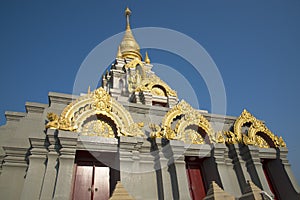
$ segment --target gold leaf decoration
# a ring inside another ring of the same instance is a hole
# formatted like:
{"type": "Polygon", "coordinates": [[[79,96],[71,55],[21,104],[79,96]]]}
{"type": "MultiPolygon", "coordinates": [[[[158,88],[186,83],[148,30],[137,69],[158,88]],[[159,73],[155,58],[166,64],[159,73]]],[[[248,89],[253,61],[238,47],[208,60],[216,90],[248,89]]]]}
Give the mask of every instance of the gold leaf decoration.
{"type": "Polygon", "coordinates": [[[142,130],[141,129],[142,127],[137,123],[133,123],[127,127],[125,127],[122,131],[121,129],[121,134],[125,136],[134,137],[144,137],[144,134],[142,130]]]}
{"type": "Polygon", "coordinates": [[[226,132],[225,134],[227,138],[226,139],[226,143],[230,144],[241,143],[245,144],[246,145],[252,145],[257,146],[261,148],[280,147],[286,147],[286,145],[282,138],[277,136],[270,131],[263,122],[257,119],[250,113],[246,110],[244,109],[240,116],[237,119],[234,124],[234,133],[230,132],[226,132]],[[248,130],[247,133],[242,133],[242,128],[247,122],[250,126],[248,130]],[[271,144],[266,141],[272,141],[272,144],[271,144]]]}
{"type": "Polygon", "coordinates": [[[112,128],[109,124],[104,121],[98,120],[94,120],[96,121],[91,121],[84,125],[84,126],[82,129],[81,135],[94,136],[99,136],[111,138],[114,138],[115,136],[114,132],[112,128]]]}
{"type": "Polygon", "coordinates": [[[152,75],[152,76],[146,78],[142,80],[140,84],[139,84],[135,90],[137,92],[151,92],[154,87],[156,86],[158,89],[158,86],[162,88],[166,91],[167,96],[170,96],[177,97],[177,95],[176,91],[172,90],[167,84],[158,77],[156,75],[152,75]]]}
{"type": "Polygon", "coordinates": [[[160,126],[154,124],[150,124],[149,127],[152,131],[150,135],[152,137],[161,138],[165,138],[171,140],[181,140],[187,143],[199,144],[203,144],[206,142],[202,136],[198,131],[190,127],[194,126],[200,128],[208,135],[210,142],[216,142],[214,135],[214,133],[208,120],[196,110],[192,108],[189,104],[182,100],[182,101],[169,110],[164,117],[162,121],[162,125],[160,126]],[[172,129],[172,122],[176,119],[180,119],[176,123],[175,129],[172,129]]]}
{"type": "Polygon", "coordinates": [[[110,96],[101,86],[100,88],[94,91],[92,95],[93,101],[93,105],[92,103],[93,108],[97,111],[104,111],[109,113],[111,110],[112,105],[110,96]]]}
{"type": "Polygon", "coordinates": [[[71,131],[75,131],[76,129],[77,128],[71,125],[73,124],[66,119],[62,117],[60,117],[56,114],[51,112],[47,114],[47,118],[49,121],[46,125],[45,127],[48,128],[53,129],[57,129],[71,131]]]}

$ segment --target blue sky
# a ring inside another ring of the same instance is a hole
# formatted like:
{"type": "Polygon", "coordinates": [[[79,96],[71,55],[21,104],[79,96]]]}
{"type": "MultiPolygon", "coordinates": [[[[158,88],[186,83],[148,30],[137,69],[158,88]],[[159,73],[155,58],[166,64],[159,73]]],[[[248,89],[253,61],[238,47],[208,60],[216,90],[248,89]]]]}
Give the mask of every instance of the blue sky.
{"type": "MultiPolygon", "coordinates": [[[[132,11],[131,24],[133,28],[146,27],[162,27],[178,31],[187,35],[203,46],[217,65],[223,79],[227,98],[227,115],[238,116],[245,107],[259,119],[263,119],[270,130],[284,138],[288,146],[290,163],[299,183],[300,177],[299,145],[300,135],[298,128],[300,108],[299,80],[300,64],[300,1],[296,0],[280,1],[275,0],[257,1],[242,1],[238,0],[216,1],[160,1],[156,0],[148,1],[76,1],[22,1],[6,0],[0,2],[0,100],[0,125],[5,123],[4,114],[5,110],[25,112],[24,105],[26,101],[48,103],[48,91],[72,93],[76,74],[84,59],[99,43],[112,36],[123,31],[125,26],[124,10],[128,4],[132,11]]],[[[170,66],[179,71],[190,81],[197,93],[200,108],[210,111],[211,107],[210,97],[205,83],[190,70],[186,61],[171,53],[148,49],[152,62],[161,63],[170,66]]]]}

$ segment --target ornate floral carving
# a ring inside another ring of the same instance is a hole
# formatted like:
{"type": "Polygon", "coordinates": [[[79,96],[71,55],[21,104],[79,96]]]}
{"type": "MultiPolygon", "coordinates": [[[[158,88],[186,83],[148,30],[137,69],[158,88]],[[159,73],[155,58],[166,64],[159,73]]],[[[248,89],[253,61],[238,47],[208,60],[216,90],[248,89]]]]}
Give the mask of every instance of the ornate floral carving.
{"type": "Polygon", "coordinates": [[[94,136],[99,136],[111,138],[114,138],[115,136],[114,132],[112,128],[109,124],[104,121],[98,120],[93,120],[95,121],[91,121],[84,125],[83,129],[82,127],[81,135],[94,136]]]}
{"type": "Polygon", "coordinates": [[[49,121],[46,125],[46,128],[55,129],[66,130],[71,131],[75,131],[77,128],[73,126],[73,124],[66,119],[62,117],[60,117],[56,114],[51,112],[47,114],[47,117],[49,121]]]}
{"type": "MultiPolygon", "coordinates": [[[[116,124],[118,136],[122,135],[133,136],[140,135],[138,136],[144,135],[140,128],[142,128],[143,123],[134,124],[133,120],[129,112],[120,104],[114,99],[101,87],[93,92],[87,94],[78,98],[67,106],[63,111],[60,116],[53,113],[48,114],[49,121],[46,125],[46,128],[51,128],[63,130],[74,131],[79,132],[83,131],[84,122],[88,117],[95,116],[97,119],[97,115],[100,114],[110,119],[116,124]]],[[[99,134],[90,132],[89,134],[99,135],[99,134]]],[[[109,137],[113,136],[109,133],[109,137]]]]}
{"type": "Polygon", "coordinates": [[[184,134],[182,134],[182,135],[179,139],[184,141],[185,143],[200,144],[204,144],[205,142],[202,136],[196,131],[192,129],[189,129],[185,130],[184,134]]]}
{"type": "Polygon", "coordinates": [[[166,96],[165,92],[163,92],[165,91],[158,87],[153,87],[151,90],[151,94],[155,96],[166,96]]]}
{"type": "Polygon", "coordinates": [[[177,95],[176,91],[172,90],[169,86],[158,77],[155,75],[153,75],[149,77],[142,80],[140,84],[139,84],[135,90],[137,92],[145,92],[143,91],[151,92],[152,90],[155,86],[159,86],[165,90],[167,95],[168,96],[172,96],[177,97],[177,95]]]}
{"type": "Polygon", "coordinates": [[[143,67],[144,67],[144,65],[141,60],[137,59],[134,59],[132,60],[123,67],[128,68],[136,68],[137,65],[139,65],[143,67]]]}
{"type": "Polygon", "coordinates": [[[47,114],[47,119],[50,121],[46,124],[46,128],[54,129],[58,129],[59,128],[59,124],[58,119],[59,121],[59,116],[56,114],[51,112],[47,114]]]}
{"type": "Polygon", "coordinates": [[[227,144],[235,144],[239,142],[238,139],[238,138],[233,132],[229,131],[225,131],[222,133],[226,136],[225,141],[227,144]]]}
{"type": "Polygon", "coordinates": [[[204,139],[199,132],[190,127],[195,126],[202,129],[208,136],[211,142],[215,142],[213,131],[210,124],[206,118],[197,111],[192,108],[189,104],[182,100],[182,101],[168,111],[162,121],[162,125],[160,126],[153,124],[148,125],[152,131],[150,135],[152,137],[162,138],[161,137],[171,140],[181,140],[187,143],[202,144],[204,143],[204,139]],[[174,131],[171,127],[173,121],[178,118],[180,120],[177,122],[174,131]]]}
{"type": "Polygon", "coordinates": [[[156,124],[152,123],[148,125],[150,126],[148,127],[153,131],[150,133],[150,137],[153,138],[162,138],[163,136],[163,134],[161,126],[160,126],[156,124]]]}
{"type": "Polygon", "coordinates": [[[121,134],[125,136],[134,137],[144,137],[144,134],[142,130],[141,129],[142,127],[137,123],[133,123],[127,127],[125,127],[122,131],[121,129],[121,134]]]}
{"type": "Polygon", "coordinates": [[[280,137],[276,136],[275,135],[274,141],[276,146],[281,147],[286,147],[286,144],[281,136],[280,137]]]}
{"type": "Polygon", "coordinates": [[[111,110],[112,105],[110,95],[101,87],[100,87],[92,93],[93,102],[92,104],[93,108],[97,111],[104,111],[109,113],[111,110]]]}
{"type": "Polygon", "coordinates": [[[218,132],[216,136],[216,143],[225,143],[225,139],[222,133],[223,132],[218,132]]]}
{"type": "Polygon", "coordinates": [[[251,114],[246,110],[243,110],[242,114],[238,117],[234,125],[234,133],[228,131],[225,135],[227,136],[226,141],[226,143],[233,144],[238,142],[239,143],[243,143],[246,145],[252,145],[257,146],[262,148],[277,147],[285,147],[285,143],[281,137],[279,138],[275,135],[266,127],[264,123],[257,119],[251,114]],[[242,133],[242,127],[248,122],[250,126],[247,132],[248,133],[242,133]],[[269,144],[266,139],[268,138],[269,141],[272,141],[273,144],[269,144]]]}

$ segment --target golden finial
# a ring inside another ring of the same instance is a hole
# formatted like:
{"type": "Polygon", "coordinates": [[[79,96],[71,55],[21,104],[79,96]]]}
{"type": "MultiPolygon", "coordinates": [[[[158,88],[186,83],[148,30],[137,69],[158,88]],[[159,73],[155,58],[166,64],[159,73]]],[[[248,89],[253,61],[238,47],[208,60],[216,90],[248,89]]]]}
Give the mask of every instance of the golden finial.
{"type": "Polygon", "coordinates": [[[122,58],[122,55],[120,46],[118,47],[117,58],[121,59],[119,58],[122,58]]]}
{"type": "Polygon", "coordinates": [[[90,89],[90,85],[88,88],[88,94],[90,94],[91,90],[90,89]]]}
{"type": "Polygon", "coordinates": [[[131,12],[128,7],[127,7],[125,11],[126,21],[126,30],[123,39],[120,44],[120,51],[122,55],[122,58],[129,58],[134,59],[136,58],[140,60],[142,59],[142,57],[140,53],[140,48],[133,35],[130,26],[129,17],[131,13],[131,12]]]}
{"type": "Polygon", "coordinates": [[[126,30],[130,29],[130,26],[129,17],[131,14],[131,12],[129,8],[127,7],[125,11],[126,21],[127,22],[126,26],[126,30]]]}
{"type": "Polygon", "coordinates": [[[145,62],[146,64],[150,64],[150,60],[147,52],[146,50],[145,58],[145,62]]]}

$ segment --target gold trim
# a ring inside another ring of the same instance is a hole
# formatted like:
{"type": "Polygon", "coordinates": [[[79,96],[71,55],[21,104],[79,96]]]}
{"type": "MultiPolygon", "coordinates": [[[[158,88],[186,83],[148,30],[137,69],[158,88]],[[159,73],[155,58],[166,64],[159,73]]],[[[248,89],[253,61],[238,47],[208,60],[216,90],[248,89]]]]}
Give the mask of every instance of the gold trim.
{"type": "MultiPolygon", "coordinates": [[[[153,138],[165,138],[171,140],[181,140],[187,143],[200,144],[204,144],[207,140],[201,136],[198,132],[189,127],[194,125],[201,128],[205,132],[209,139],[209,142],[216,142],[214,135],[214,132],[208,120],[202,115],[197,111],[192,108],[189,104],[183,100],[167,112],[162,121],[161,127],[155,124],[150,124],[149,127],[152,131],[149,135],[153,138]],[[174,130],[172,128],[172,122],[179,117],[181,118],[177,123],[174,130]]],[[[217,141],[221,142],[221,138],[217,141]]]]}
{"type": "Polygon", "coordinates": [[[154,75],[153,76],[146,78],[143,80],[141,82],[137,87],[135,90],[137,92],[147,92],[151,93],[152,89],[155,87],[161,87],[165,90],[166,94],[166,96],[172,96],[177,98],[177,93],[176,91],[171,89],[167,84],[158,77],[154,75]]]}
{"type": "Polygon", "coordinates": [[[105,112],[109,113],[111,112],[112,104],[110,96],[101,86],[100,88],[94,91],[92,95],[92,102],[93,100],[92,106],[96,111],[97,112],[105,111],[105,112]]]}
{"type": "Polygon", "coordinates": [[[60,116],[56,114],[52,113],[48,113],[48,118],[49,122],[46,124],[46,128],[65,130],[76,132],[81,132],[86,119],[92,116],[95,116],[99,114],[106,116],[114,122],[117,128],[117,136],[125,135],[126,136],[144,136],[143,132],[139,128],[142,124],[135,124],[129,112],[119,103],[115,99],[111,98],[109,94],[101,87],[96,90],[90,93],[80,97],[65,107],[60,116]],[[139,130],[135,128],[138,127],[139,130]]]}
{"type": "Polygon", "coordinates": [[[257,146],[262,148],[279,147],[286,147],[286,145],[282,138],[283,137],[279,137],[274,134],[268,129],[264,123],[257,119],[249,112],[245,109],[244,109],[240,116],[237,119],[234,124],[234,133],[230,132],[225,132],[226,137],[226,143],[231,144],[238,143],[242,143],[246,145],[252,145],[257,146]],[[242,133],[242,127],[247,123],[251,124],[250,125],[247,134],[242,133]],[[272,141],[272,144],[270,144],[270,141],[272,141]]]}
{"type": "Polygon", "coordinates": [[[136,68],[137,65],[141,65],[139,66],[144,67],[144,65],[141,60],[134,58],[136,59],[134,59],[128,63],[124,65],[126,66],[123,67],[128,68],[136,68]]]}

